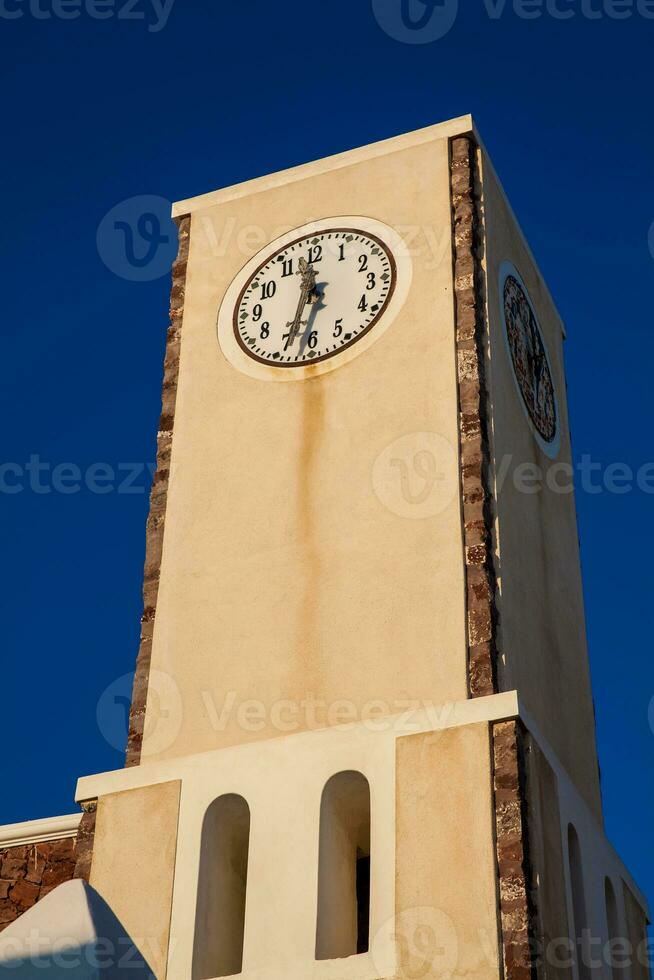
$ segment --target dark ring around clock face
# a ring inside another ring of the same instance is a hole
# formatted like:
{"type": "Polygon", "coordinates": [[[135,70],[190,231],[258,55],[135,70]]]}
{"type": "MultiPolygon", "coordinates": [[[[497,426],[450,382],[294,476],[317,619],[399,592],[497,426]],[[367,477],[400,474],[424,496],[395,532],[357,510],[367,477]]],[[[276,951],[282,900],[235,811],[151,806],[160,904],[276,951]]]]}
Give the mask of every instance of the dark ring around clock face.
{"type": "Polygon", "coordinates": [[[504,317],[508,342],[513,368],[524,404],[534,428],[545,443],[553,443],[556,436],[558,423],[554,385],[541,330],[526,292],[522,285],[514,275],[508,274],[504,282],[503,301],[504,317]]]}
{"type": "Polygon", "coordinates": [[[239,333],[239,313],[243,299],[251,284],[261,272],[275,256],[286,251],[301,242],[311,239],[312,233],[308,232],[289,242],[281,248],[270,252],[248,279],[241,290],[234,308],[233,321],[234,336],[240,348],[252,359],[267,366],[279,369],[305,367],[333,358],[354,345],[370,332],[386,310],[394,293],[397,281],[397,266],[391,249],[377,236],[368,231],[350,227],[332,227],[314,233],[321,238],[331,234],[351,234],[376,243],[381,249],[389,262],[390,270],[390,285],[382,306],[371,321],[354,338],[335,349],[301,364],[297,362],[277,363],[268,358],[259,356],[244,343],[239,333]]]}

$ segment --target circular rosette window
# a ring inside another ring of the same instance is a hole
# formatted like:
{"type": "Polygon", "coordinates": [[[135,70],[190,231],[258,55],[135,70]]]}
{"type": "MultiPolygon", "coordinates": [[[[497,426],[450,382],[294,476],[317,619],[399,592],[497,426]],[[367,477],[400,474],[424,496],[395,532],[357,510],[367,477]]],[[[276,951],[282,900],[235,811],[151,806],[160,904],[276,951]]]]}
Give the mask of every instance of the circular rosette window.
{"type": "Polygon", "coordinates": [[[552,459],[557,455],[560,445],[558,406],[550,361],[539,324],[525,285],[517,269],[510,262],[503,262],[500,273],[500,303],[506,341],[514,378],[522,404],[537,442],[542,450],[552,459]]]}

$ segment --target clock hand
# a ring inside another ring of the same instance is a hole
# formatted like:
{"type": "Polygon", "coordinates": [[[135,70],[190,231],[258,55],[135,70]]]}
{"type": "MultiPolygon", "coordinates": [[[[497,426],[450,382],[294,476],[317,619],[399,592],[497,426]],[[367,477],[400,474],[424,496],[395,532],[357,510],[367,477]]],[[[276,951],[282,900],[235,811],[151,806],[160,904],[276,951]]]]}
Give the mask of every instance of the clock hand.
{"type": "Polygon", "coordinates": [[[308,291],[303,287],[301,290],[297,309],[293,321],[286,322],[289,330],[284,348],[285,351],[291,346],[299,330],[299,328],[304,322],[301,320],[302,312],[308,300],[308,291]]]}
{"type": "Polygon", "coordinates": [[[321,298],[321,294],[316,291],[316,272],[313,267],[307,263],[305,259],[301,257],[299,261],[300,270],[297,274],[301,277],[300,295],[294,320],[287,323],[289,330],[284,348],[285,351],[292,345],[299,331],[300,326],[306,325],[306,321],[301,320],[302,312],[307,303],[315,304],[321,298]]]}

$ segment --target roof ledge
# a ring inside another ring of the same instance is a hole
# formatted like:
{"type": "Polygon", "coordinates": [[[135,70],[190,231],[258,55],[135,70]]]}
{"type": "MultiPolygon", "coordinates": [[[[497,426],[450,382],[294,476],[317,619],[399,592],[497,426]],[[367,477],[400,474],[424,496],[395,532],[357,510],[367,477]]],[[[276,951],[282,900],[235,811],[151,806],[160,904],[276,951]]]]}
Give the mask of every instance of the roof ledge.
{"type": "Polygon", "coordinates": [[[78,812],[74,814],[45,818],[0,826],[0,849],[11,847],[58,840],[76,836],[82,813],[78,812]]]}

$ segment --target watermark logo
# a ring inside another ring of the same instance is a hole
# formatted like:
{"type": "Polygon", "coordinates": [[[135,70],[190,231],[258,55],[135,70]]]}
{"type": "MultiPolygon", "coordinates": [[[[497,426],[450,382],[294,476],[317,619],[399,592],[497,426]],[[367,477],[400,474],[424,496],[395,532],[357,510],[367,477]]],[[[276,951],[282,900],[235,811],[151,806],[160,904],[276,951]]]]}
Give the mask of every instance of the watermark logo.
{"type": "MultiPolygon", "coordinates": [[[[241,256],[252,257],[267,245],[299,226],[279,225],[268,227],[258,224],[242,224],[234,214],[218,220],[214,214],[200,214],[194,232],[194,239],[198,244],[198,254],[208,261],[225,257],[229,252],[235,250],[241,256]]],[[[441,267],[444,262],[451,263],[451,233],[449,229],[429,224],[396,224],[394,229],[402,239],[402,254],[423,262],[425,271],[431,271],[441,267]]],[[[338,255],[338,242],[325,243],[325,250],[338,255]]],[[[303,225],[317,221],[317,215],[306,215],[303,225]]]]}
{"type": "Polygon", "coordinates": [[[164,198],[154,195],[141,195],[124,200],[116,205],[104,216],[98,228],[96,241],[99,254],[105,265],[116,275],[127,280],[143,282],[158,279],[169,272],[177,253],[177,230],[170,216],[171,203],[164,198]]]}
{"type": "Polygon", "coordinates": [[[39,495],[59,494],[70,495],[87,492],[97,495],[105,495],[113,493],[130,495],[147,493],[156,470],[155,464],[142,462],[121,462],[114,464],[98,461],[83,467],[71,461],[53,463],[42,459],[39,454],[32,454],[24,462],[12,461],[0,462],[0,495],[13,496],[27,491],[39,495]]]}
{"type": "MultiPolygon", "coordinates": [[[[639,17],[645,20],[654,20],[654,0],[482,0],[483,10],[490,21],[498,21],[504,17],[512,15],[521,20],[530,21],[548,18],[558,21],[568,21],[572,19],[595,21],[606,19],[618,21],[639,17]]],[[[449,33],[456,20],[458,12],[458,0],[372,0],[374,16],[385,33],[399,42],[410,44],[426,44],[439,40],[449,33]]]]}
{"type": "Polygon", "coordinates": [[[407,44],[427,44],[443,38],[453,28],[458,12],[458,0],[371,0],[375,18],[382,29],[393,39],[407,44]]]}
{"type": "MultiPolygon", "coordinates": [[[[214,733],[234,730],[256,733],[272,730],[281,734],[290,734],[302,731],[315,731],[337,726],[344,730],[360,726],[371,732],[378,733],[392,730],[398,733],[413,733],[424,730],[439,732],[451,725],[456,709],[455,703],[450,701],[439,705],[426,699],[400,698],[391,701],[378,698],[359,703],[344,697],[331,700],[317,697],[310,691],[299,699],[283,698],[268,703],[254,698],[241,699],[236,689],[216,697],[212,691],[203,688],[200,692],[202,707],[201,715],[214,733]]],[[[194,717],[198,717],[198,711],[194,708],[194,717]]]]}
{"type": "Polygon", "coordinates": [[[122,927],[107,905],[92,888],[87,889],[82,900],[79,879],[60,884],[59,901],[73,903],[83,901],[89,908],[84,920],[85,924],[68,934],[53,934],[53,929],[29,928],[20,929],[17,936],[3,932],[0,938],[0,971],[12,971],[19,977],[42,975],[44,971],[53,970],[61,976],[61,970],[68,970],[71,977],[119,977],[121,972],[125,975],[150,980],[153,976],[148,962],[159,961],[178,944],[173,938],[169,946],[157,935],[137,937],[121,935],[122,927]]]}
{"type": "Polygon", "coordinates": [[[458,458],[455,449],[447,439],[435,432],[417,432],[407,434],[395,440],[380,453],[373,466],[372,485],[377,498],[387,509],[398,516],[411,519],[423,519],[432,517],[444,511],[458,493],[458,458]]]}
{"type": "MultiPolygon", "coordinates": [[[[459,943],[457,925],[448,914],[434,907],[424,906],[404,910],[387,920],[375,934],[370,947],[371,956],[380,975],[386,975],[384,968],[388,962],[388,950],[394,946],[396,967],[393,975],[400,980],[420,980],[427,977],[448,980],[456,973],[462,973],[460,955],[474,949],[479,961],[495,969],[497,962],[497,935],[482,928],[477,930],[474,936],[468,938],[465,951],[459,943]]],[[[535,940],[529,944],[536,968],[571,969],[576,961],[583,963],[590,971],[601,970],[603,966],[608,967],[608,972],[627,970],[637,963],[649,970],[652,958],[651,941],[646,937],[636,945],[625,937],[618,936],[608,941],[585,928],[579,937],[561,936],[535,940]]]]}
{"type": "MultiPolygon", "coordinates": [[[[400,437],[381,452],[373,465],[372,480],[375,494],[383,505],[400,516],[415,518],[430,517],[442,511],[457,492],[456,470],[458,457],[450,442],[434,433],[419,432],[400,437]]],[[[499,495],[507,486],[524,495],[547,493],[567,495],[574,493],[575,485],[581,493],[623,495],[636,492],[654,496],[654,461],[646,461],[635,467],[619,461],[601,462],[584,453],[573,463],[562,460],[542,466],[531,461],[521,461],[508,454],[497,459],[495,469],[495,491],[499,495]]],[[[8,460],[0,462],[0,496],[15,496],[23,493],[71,495],[89,493],[96,495],[140,495],[148,493],[157,466],[150,462],[91,462],[84,466],[71,461],[52,462],[34,453],[22,461],[8,460]]],[[[172,481],[179,468],[173,464],[170,475],[172,481]]]]}
{"type": "Polygon", "coordinates": [[[122,676],[111,683],[101,695],[96,708],[96,719],[100,732],[107,743],[117,751],[124,751],[126,747],[129,727],[129,718],[134,674],[130,673],[122,676]]]}
{"type": "Polygon", "coordinates": [[[396,946],[397,978],[416,980],[428,977],[437,977],[441,980],[449,980],[456,968],[459,956],[458,936],[453,921],[445,912],[432,907],[426,906],[403,910],[385,923],[373,938],[370,950],[373,961],[381,976],[385,961],[385,953],[391,943],[396,946]]]}
{"type": "MultiPolygon", "coordinates": [[[[167,673],[151,669],[148,680],[147,708],[143,740],[143,756],[156,755],[173,745],[181,728],[183,717],[183,709],[180,691],[174,679],[167,673]]],[[[125,751],[129,729],[129,718],[134,678],[134,673],[127,673],[116,679],[107,687],[98,700],[96,715],[98,727],[105,741],[113,748],[121,752],[125,751]]]]}
{"type": "Polygon", "coordinates": [[[39,21],[61,20],[66,21],[76,20],[83,16],[95,20],[115,19],[145,24],[148,32],[157,34],[166,26],[175,0],[0,0],[0,20],[19,20],[26,16],[39,21]]]}

